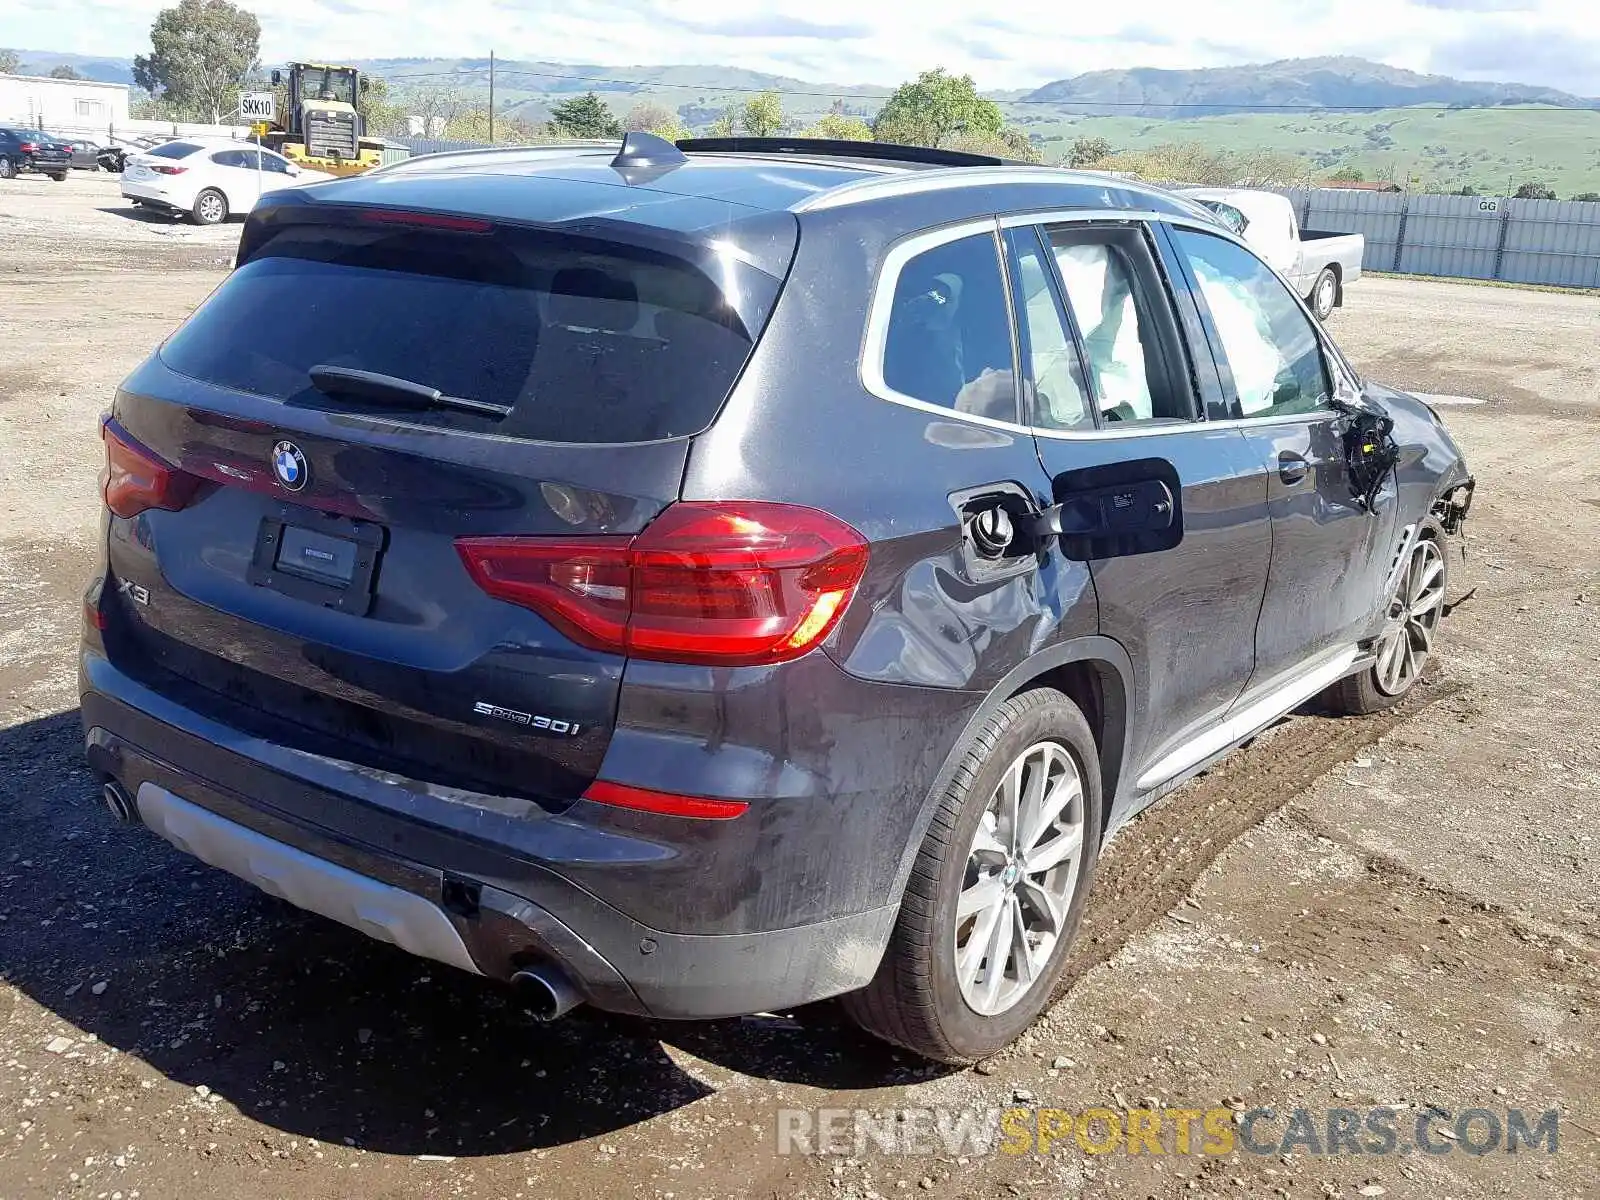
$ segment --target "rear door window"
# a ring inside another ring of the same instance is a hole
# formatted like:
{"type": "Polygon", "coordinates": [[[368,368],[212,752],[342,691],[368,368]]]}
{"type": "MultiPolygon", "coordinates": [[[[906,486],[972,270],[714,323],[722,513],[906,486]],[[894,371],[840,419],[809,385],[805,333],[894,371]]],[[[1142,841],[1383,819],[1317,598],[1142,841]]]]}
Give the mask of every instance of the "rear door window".
{"type": "Polygon", "coordinates": [[[711,422],[748,357],[777,293],[778,280],[741,263],[720,261],[718,281],[688,258],[623,244],[509,230],[454,234],[357,227],[286,229],[260,255],[239,268],[161,349],[162,360],[181,373],[234,390],[322,408],[393,416],[395,420],[558,442],[627,442],[697,434],[711,422]],[[445,409],[392,411],[324,394],[312,387],[309,372],[315,366],[346,367],[405,379],[448,394],[512,407],[503,420],[445,409]]]}

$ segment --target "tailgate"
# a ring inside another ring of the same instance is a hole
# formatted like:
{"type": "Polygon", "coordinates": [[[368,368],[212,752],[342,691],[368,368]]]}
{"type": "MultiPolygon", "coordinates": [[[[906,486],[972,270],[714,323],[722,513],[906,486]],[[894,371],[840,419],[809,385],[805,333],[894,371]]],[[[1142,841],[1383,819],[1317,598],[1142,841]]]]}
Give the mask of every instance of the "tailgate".
{"type": "MultiPolygon", "coordinates": [[[[181,472],[176,508],[153,507],[111,523],[110,568],[120,582],[107,653],[178,699],[279,742],[421,783],[565,806],[595,776],[611,735],[624,659],[528,608],[490,596],[469,571],[457,541],[484,538],[627,541],[678,496],[690,439],[714,415],[751,347],[711,281],[654,254],[643,258],[539,235],[470,241],[387,228],[348,237],[303,231],[241,268],[119,392],[109,433],[181,472]],[[310,369],[329,366],[421,382],[448,395],[506,408],[508,415],[397,405],[393,397],[318,391],[310,369]]],[[[604,592],[604,581],[586,584],[581,557],[559,568],[561,587],[604,592]]]]}

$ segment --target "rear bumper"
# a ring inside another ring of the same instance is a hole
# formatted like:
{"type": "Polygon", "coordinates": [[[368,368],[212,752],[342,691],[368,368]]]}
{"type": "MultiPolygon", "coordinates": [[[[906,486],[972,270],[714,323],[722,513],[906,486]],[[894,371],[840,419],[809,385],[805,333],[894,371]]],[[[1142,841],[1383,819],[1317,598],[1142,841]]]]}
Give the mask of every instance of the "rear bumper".
{"type": "MultiPolygon", "coordinates": [[[[294,756],[259,746],[147,689],[90,648],[82,656],[82,709],[90,766],[121,783],[137,801],[142,820],[178,847],[296,904],[422,955],[502,980],[535,961],[559,964],[587,1000],[601,1009],[670,1018],[718,1017],[786,1008],[860,988],[875,972],[897,913],[893,905],[808,924],[753,932],[706,934],[661,931],[624,914],[536,858],[510,851],[503,843],[411,818],[285,767],[294,756]]],[[[614,831],[582,829],[569,817],[549,817],[548,832],[570,857],[573,838],[584,838],[595,863],[610,855],[626,871],[630,847],[614,831]]]]}
{"type": "Polygon", "coordinates": [[[68,172],[71,168],[70,160],[66,159],[56,160],[42,160],[36,156],[29,156],[22,165],[22,169],[42,174],[62,174],[68,172]]]}
{"type": "Polygon", "coordinates": [[[124,179],[121,184],[121,194],[128,199],[135,199],[146,203],[176,210],[180,208],[178,201],[169,193],[157,186],[146,183],[132,182],[124,179]]]}

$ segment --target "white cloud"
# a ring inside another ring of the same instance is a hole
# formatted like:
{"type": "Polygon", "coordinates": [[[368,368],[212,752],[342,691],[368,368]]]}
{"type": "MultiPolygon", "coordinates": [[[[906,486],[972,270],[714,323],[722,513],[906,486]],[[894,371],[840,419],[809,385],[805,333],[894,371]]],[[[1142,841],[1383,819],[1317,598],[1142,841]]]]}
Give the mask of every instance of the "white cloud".
{"type": "MultiPolygon", "coordinates": [[[[1280,0],[1243,7],[1235,0],[1144,0],[1139,6],[1065,5],[1059,0],[1015,0],[982,16],[965,0],[920,0],[913,6],[867,6],[859,0],[810,0],[802,9],[790,0],[609,0],[582,6],[550,0],[456,0],[446,5],[416,0],[260,0],[264,58],[486,56],[491,47],[503,57],[614,64],[727,64],[829,81],[893,84],[932,64],[972,73],[984,87],[1023,87],[1099,68],[1204,66],[1326,54],[1358,54],[1416,70],[1457,70],[1475,76],[1600,92],[1600,58],[1569,52],[1594,38],[1594,0],[1280,0]],[[1499,40],[1507,52],[1498,56],[1484,50],[1499,40]]],[[[113,56],[142,51],[161,0],[14,0],[0,17],[0,45],[113,56]]]]}

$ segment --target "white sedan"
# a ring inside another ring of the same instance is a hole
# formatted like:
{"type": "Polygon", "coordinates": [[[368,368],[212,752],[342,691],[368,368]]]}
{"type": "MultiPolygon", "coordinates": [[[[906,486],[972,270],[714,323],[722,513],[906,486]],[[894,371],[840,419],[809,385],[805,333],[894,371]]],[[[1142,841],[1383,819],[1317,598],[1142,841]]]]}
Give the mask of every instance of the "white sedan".
{"type": "Polygon", "coordinates": [[[121,179],[121,193],[136,204],[186,215],[199,225],[216,225],[234,214],[247,214],[262,194],[331,178],[326,174],[301,167],[269,149],[258,149],[253,143],[216,138],[180,138],[128,157],[121,179]]]}

